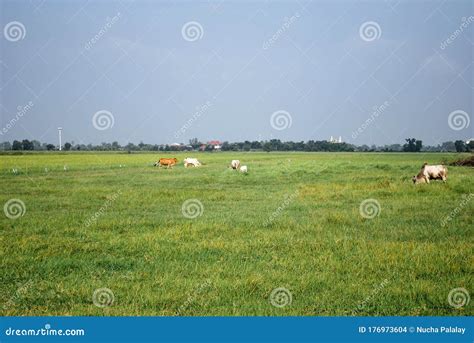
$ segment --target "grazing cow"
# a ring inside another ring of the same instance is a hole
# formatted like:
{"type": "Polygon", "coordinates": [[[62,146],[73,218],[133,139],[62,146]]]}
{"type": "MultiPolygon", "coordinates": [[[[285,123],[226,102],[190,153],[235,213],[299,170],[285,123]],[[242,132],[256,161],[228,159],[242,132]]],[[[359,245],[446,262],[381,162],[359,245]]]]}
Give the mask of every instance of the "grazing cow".
{"type": "Polygon", "coordinates": [[[246,167],[245,165],[240,167],[240,171],[243,173],[247,173],[248,171],[247,165],[246,167]]]}
{"type": "Polygon", "coordinates": [[[197,160],[199,159],[193,158],[185,158],[183,162],[186,169],[188,166],[199,167],[201,166],[201,163],[197,160]]]}
{"type": "Polygon", "coordinates": [[[170,168],[175,165],[178,161],[178,159],[176,158],[160,158],[158,162],[157,160],[154,164],[154,166],[166,166],[169,168],[170,168]]]}
{"type": "Polygon", "coordinates": [[[233,169],[239,169],[240,165],[240,161],[238,160],[232,160],[231,163],[230,167],[233,169]]]}
{"type": "Polygon", "coordinates": [[[440,179],[446,182],[447,178],[447,168],[443,165],[429,165],[426,163],[424,163],[419,173],[415,176],[413,176],[412,180],[414,184],[425,183],[430,183],[430,179],[440,179]]]}

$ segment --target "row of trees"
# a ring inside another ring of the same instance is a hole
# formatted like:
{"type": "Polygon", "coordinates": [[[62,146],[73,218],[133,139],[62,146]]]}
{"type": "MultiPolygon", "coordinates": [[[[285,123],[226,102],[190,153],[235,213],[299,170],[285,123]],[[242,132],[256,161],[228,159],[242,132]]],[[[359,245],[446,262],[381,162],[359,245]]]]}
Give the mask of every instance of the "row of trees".
{"type": "MultiPolygon", "coordinates": [[[[371,145],[373,146],[364,145],[358,146],[346,143],[333,143],[326,141],[315,141],[311,140],[306,142],[302,141],[297,142],[289,141],[283,142],[278,139],[274,139],[266,141],[223,142],[220,148],[223,151],[306,151],[349,152],[353,151],[372,152],[380,151],[383,152],[416,152],[423,151],[434,152],[438,151],[459,152],[474,152],[474,141],[470,141],[468,144],[461,140],[446,142],[436,146],[423,146],[422,141],[414,138],[407,138],[405,144],[396,144],[380,146],[371,145]]],[[[146,144],[142,142],[138,144],[129,143],[123,146],[117,142],[107,143],[102,143],[98,145],[86,144],[78,144],[66,142],[61,149],[68,151],[172,151],[195,150],[216,151],[215,146],[200,142],[197,138],[192,138],[187,145],[168,145],[146,144]]],[[[53,144],[43,143],[36,140],[29,140],[25,139],[21,141],[16,140],[11,143],[7,142],[0,143],[0,150],[7,151],[27,151],[56,150],[59,148],[53,144]]]]}

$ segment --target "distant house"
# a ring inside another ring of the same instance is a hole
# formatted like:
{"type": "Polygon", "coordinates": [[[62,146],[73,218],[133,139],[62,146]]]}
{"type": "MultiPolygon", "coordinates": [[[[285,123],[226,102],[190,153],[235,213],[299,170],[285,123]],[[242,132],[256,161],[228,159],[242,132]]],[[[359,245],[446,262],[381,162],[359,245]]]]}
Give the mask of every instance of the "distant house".
{"type": "Polygon", "coordinates": [[[213,146],[214,150],[220,150],[222,146],[222,142],[221,142],[217,140],[212,140],[207,142],[207,145],[213,146]]]}
{"type": "Polygon", "coordinates": [[[331,136],[329,140],[330,143],[342,143],[342,136],[339,136],[339,139],[333,138],[333,136],[331,136]]]}

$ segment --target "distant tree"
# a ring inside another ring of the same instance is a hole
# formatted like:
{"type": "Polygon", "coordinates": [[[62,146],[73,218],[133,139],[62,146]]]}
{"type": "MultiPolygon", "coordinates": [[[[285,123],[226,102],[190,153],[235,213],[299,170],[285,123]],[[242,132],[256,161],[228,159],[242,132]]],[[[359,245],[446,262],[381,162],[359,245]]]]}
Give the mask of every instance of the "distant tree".
{"type": "Polygon", "coordinates": [[[14,140],[12,146],[12,150],[22,150],[23,148],[23,146],[21,142],[16,140],[14,140]]]}
{"type": "Polygon", "coordinates": [[[415,152],[420,152],[423,146],[422,141],[420,140],[416,140],[415,145],[415,152]]]}
{"type": "Polygon", "coordinates": [[[466,150],[466,145],[464,141],[460,140],[456,140],[454,143],[456,151],[457,152],[465,152],[466,150]]]}
{"type": "Polygon", "coordinates": [[[224,151],[230,151],[231,149],[229,142],[225,141],[221,146],[221,150],[224,151]]]}
{"type": "Polygon", "coordinates": [[[32,140],[33,150],[42,150],[42,147],[40,142],[36,140],[32,140]]]}
{"type": "Polygon", "coordinates": [[[263,149],[265,152],[269,152],[272,151],[272,146],[270,142],[264,142],[263,145],[263,149]]]}
{"type": "Polygon", "coordinates": [[[444,142],[441,144],[440,151],[444,151],[449,152],[454,151],[452,152],[456,151],[455,143],[451,141],[447,141],[449,142],[444,142]]]}
{"type": "Polygon", "coordinates": [[[251,144],[251,149],[261,149],[262,147],[262,146],[261,142],[257,141],[253,141],[251,144]]]}
{"type": "Polygon", "coordinates": [[[466,151],[470,152],[474,152],[474,140],[470,140],[468,144],[466,146],[466,151]]]}
{"type": "Polygon", "coordinates": [[[407,143],[403,145],[403,151],[406,152],[415,152],[416,150],[416,139],[414,138],[407,138],[406,141],[407,143]]]}
{"type": "Polygon", "coordinates": [[[32,142],[27,139],[24,139],[22,142],[22,149],[25,150],[34,150],[34,146],[32,142]]]}
{"type": "Polygon", "coordinates": [[[12,146],[10,142],[7,141],[0,144],[0,150],[5,151],[12,150],[12,146]]]}
{"type": "Polygon", "coordinates": [[[67,141],[64,145],[64,150],[67,151],[71,150],[72,144],[68,142],[67,141]]]}
{"type": "Polygon", "coordinates": [[[56,149],[55,145],[51,144],[47,144],[46,147],[48,151],[54,150],[56,149]]]}

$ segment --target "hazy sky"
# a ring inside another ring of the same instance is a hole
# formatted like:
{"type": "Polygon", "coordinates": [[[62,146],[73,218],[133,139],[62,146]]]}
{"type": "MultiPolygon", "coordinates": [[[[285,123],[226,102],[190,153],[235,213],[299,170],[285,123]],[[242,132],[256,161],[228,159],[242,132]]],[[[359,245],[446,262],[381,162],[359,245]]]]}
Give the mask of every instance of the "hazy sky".
{"type": "Polygon", "coordinates": [[[185,142],[194,137],[204,141],[214,139],[234,141],[278,138],[284,140],[319,140],[341,135],[344,141],[357,144],[385,144],[402,143],[406,137],[416,137],[428,144],[473,137],[474,44],[474,1],[201,1],[7,1],[1,0],[1,38],[0,141],[26,138],[57,143],[57,126],[62,126],[64,140],[79,143],[98,143],[106,141],[161,143],[185,142]]]}

